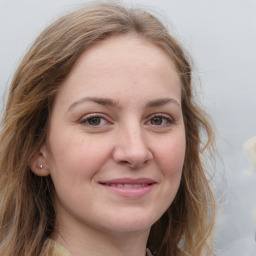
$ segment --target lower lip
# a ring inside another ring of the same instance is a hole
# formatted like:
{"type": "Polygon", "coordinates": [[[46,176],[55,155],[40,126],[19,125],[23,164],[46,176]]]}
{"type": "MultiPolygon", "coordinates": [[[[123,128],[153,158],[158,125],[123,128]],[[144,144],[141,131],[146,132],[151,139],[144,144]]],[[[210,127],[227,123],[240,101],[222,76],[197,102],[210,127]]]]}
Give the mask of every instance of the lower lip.
{"type": "Polygon", "coordinates": [[[139,187],[124,187],[112,186],[104,184],[99,184],[101,185],[105,188],[115,193],[124,197],[135,198],[143,197],[144,196],[151,192],[155,184],[149,184],[145,186],[139,187]]]}

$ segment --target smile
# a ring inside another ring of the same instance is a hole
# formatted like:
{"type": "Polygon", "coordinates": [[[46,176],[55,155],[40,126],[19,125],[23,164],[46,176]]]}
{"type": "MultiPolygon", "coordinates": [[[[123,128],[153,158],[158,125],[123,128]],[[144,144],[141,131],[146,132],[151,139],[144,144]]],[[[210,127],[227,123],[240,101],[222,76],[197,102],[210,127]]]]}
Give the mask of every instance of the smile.
{"type": "Polygon", "coordinates": [[[130,188],[135,188],[144,187],[149,185],[151,184],[111,184],[107,183],[104,185],[117,187],[130,188]]]}
{"type": "Polygon", "coordinates": [[[150,192],[151,192],[156,182],[150,179],[146,179],[144,178],[142,179],[119,179],[108,181],[103,182],[99,182],[99,184],[109,191],[114,193],[120,196],[132,198],[137,198],[145,196],[150,192]]]}

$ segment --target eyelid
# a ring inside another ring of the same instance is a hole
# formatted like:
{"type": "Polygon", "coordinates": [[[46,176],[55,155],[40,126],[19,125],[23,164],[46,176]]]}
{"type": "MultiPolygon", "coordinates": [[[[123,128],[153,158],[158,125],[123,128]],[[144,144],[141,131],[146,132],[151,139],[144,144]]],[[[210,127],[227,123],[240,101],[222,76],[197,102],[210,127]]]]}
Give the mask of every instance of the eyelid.
{"type": "Polygon", "coordinates": [[[174,121],[174,118],[169,114],[164,113],[162,112],[158,112],[160,113],[155,113],[150,115],[148,118],[149,119],[153,117],[162,117],[167,118],[174,121]]]}
{"type": "Polygon", "coordinates": [[[90,113],[83,116],[83,117],[79,119],[79,123],[85,126],[92,128],[99,128],[105,125],[107,125],[111,124],[110,118],[105,115],[106,114],[100,113],[90,113]],[[106,122],[106,123],[98,125],[93,126],[93,125],[86,124],[86,120],[87,121],[92,118],[97,118],[97,117],[105,120],[106,122]]]}
{"type": "Polygon", "coordinates": [[[170,115],[165,113],[159,112],[161,113],[155,113],[150,115],[147,119],[146,124],[148,121],[149,123],[151,119],[155,117],[160,117],[166,120],[169,123],[166,125],[159,125],[159,127],[168,126],[168,124],[170,125],[174,123],[175,122],[174,118],[170,115]]]}

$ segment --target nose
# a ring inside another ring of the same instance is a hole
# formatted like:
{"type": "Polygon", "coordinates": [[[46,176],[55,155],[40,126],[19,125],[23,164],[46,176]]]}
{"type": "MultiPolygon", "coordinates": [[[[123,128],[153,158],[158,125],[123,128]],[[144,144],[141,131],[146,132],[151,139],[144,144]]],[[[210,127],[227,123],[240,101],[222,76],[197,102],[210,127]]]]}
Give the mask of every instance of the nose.
{"type": "Polygon", "coordinates": [[[148,142],[145,135],[142,130],[142,128],[138,124],[138,127],[132,127],[124,129],[120,129],[117,137],[116,138],[115,147],[113,153],[113,157],[115,162],[119,164],[127,166],[134,169],[141,168],[148,164],[153,158],[153,155],[149,147],[148,142]]]}

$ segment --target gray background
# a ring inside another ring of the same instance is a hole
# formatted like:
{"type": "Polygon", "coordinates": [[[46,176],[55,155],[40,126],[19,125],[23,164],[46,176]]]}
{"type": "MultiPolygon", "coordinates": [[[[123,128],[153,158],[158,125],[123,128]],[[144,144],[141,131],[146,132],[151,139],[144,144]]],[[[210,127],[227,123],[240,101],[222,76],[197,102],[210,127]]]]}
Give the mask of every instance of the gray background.
{"type": "MultiPolygon", "coordinates": [[[[189,52],[194,60],[196,74],[200,75],[195,77],[195,83],[200,85],[200,97],[205,108],[213,117],[217,132],[217,141],[219,149],[219,156],[217,160],[215,183],[220,203],[219,212],[217,234],[215,245],[219,251],[219,255],[255,255],[253,252],[256,227],[256,217],[252,217],[256,207],[256,173],[248,172],[250,161],[243,149],[243,143],[249,138],[256,135],[256,83],[255,79],[256,71],[256,0],[140,0],[123,2],[134,3],[151,8],[156,12],[162,14],[168,23],[171,31],[189,52]]],[[[6,97],[13,74],[24,54],[40,31],[60,15],[77,8],[88,2],[79,0],[0,0],[0,96],[6,97]]]]}

